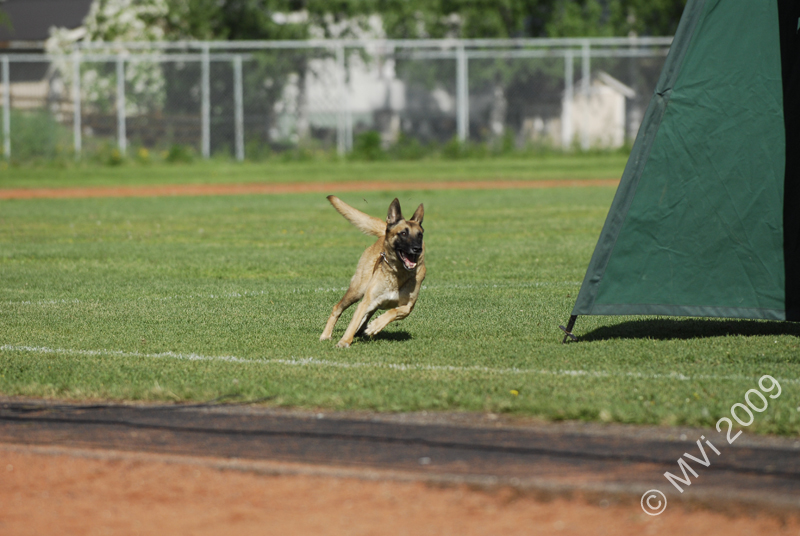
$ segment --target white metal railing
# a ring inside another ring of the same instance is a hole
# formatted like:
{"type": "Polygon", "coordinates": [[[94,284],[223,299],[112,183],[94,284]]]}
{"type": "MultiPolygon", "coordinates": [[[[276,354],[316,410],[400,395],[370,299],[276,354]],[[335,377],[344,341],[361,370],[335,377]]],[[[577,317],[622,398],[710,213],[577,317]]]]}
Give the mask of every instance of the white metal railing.
{"type": "MultiPolygon", "coordinates": [[[[336,61],[336,148],[341,155],[353,147],[353,125],[348,94],[346,55],[352,50],[391,52],[398,57],[414,59],[449,59],[455,62],[455,113],[457,138],[463,141],[468,139],[470,121],[469,66],[470,60],[509,58],[561,58],[564,62],[564,105],[561,145],[568,146],[575,134],[571,129],[574,65],[577,56],[581,60],[581,93],[588,95],[592,58],[641,58],[666,56],[672,41],[671,37],[640,37],[636,38],[486,39],[356,40],[252,41],[100,42],[77,43],[70,55],[58,56],[45,54],[13,53],[0,55],[0,64],[2,68],[3,146],[5,157],[11,156],[11,116],[10,65],[14,63],[65,62],[72,64],[73,146],[76,157],[81,156],[83,131],[81,123],[82,95],[80,84],[81,65],[88,62],[113,62],[116,66],[116,100],[117,142],[120,152],[124,154],[128,147],[127,139],[125,77],[127,66],[136,62],[198,62],[201,66],[201,155],[206,158],[211,155],[211,138],[210,65],[215,62],[228,62],[233,66],[234,154],[239,161],[245,158],[242,62],[251,58],[251,52],[259,50],[300,50],[319,49],[327,51],[336,61]]],[[[589,143],[585,128],[581,128],[580,138],[581,146],[588,149],[589,143]]]]}
{"type": "Polygon", "coordinates": [[[8,55],[2,56],[2,80],[4,89],[3,96],[3,126],[4,148],[4,154],[9,158],[11,149],[10,136],[11,132],[10,127],[10,92],[10,59],[8,55]]]}
{"type": "Polygon", "coordinates": [[[320,48],[332,50],[340,46],[347,48],[367,48],[372,47],[417,49],[424,48],[504,48],[527,47],[568,47],[579,48],[587,45],[592,48],[605,47],[662,47],[671,45],[673,37],[601,37],[599,38],[522,38],[500,39],[323,39],[267,41],[203,41],[121,42],[80,42],[76,44],[76,49],[87,50],[108,49],[127,50],[180,49],[289,49],[320,48]]]}

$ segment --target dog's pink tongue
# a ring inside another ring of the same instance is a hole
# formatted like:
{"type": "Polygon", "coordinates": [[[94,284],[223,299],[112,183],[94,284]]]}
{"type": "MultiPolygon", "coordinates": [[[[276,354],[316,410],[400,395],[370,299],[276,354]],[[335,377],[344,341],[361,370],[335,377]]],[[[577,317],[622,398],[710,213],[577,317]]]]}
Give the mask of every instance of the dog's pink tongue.
{"type": "Polygon", "coordinates": [[[407,268],[412,269],[416,267],[417,263],[410,260],[406,258],[403,258],[403,260],[407,268]]]}

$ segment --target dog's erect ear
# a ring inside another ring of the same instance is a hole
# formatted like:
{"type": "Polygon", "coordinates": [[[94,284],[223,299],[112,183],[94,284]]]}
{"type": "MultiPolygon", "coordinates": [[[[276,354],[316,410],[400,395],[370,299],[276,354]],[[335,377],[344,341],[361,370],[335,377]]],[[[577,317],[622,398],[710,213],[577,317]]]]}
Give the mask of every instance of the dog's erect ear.
{"type": "Polygon", "coordinates": [[[396,197],[390,205],[388,212],[387,219],[387,226],[391,227],[395,225],[400,222],[403,218],[399,201],[396,197]]]}
{"type": "Polygon", "coordinates": [[[418,223],[418,224],[422,224],[424,215],[424,209],[423,204],[420,204],[410,219],[410,221],[414,221],[418,223]]]}

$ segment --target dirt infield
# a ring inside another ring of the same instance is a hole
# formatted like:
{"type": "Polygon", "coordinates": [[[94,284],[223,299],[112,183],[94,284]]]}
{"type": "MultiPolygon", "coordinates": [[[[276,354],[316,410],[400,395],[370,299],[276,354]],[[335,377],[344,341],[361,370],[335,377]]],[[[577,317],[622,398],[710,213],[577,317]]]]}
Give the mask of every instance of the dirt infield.
{"type": "Polygon", "coordinates": [[[745,438],[731,454],[727,469],[718,463],[704,471],[697,485],[682,495],[666,490],[670,507],[656,518],[644,514],[639,504],[642,490],[662,488],[664,467],[670,468],[700,430],[586,423],[548,423],[477,414],[375,414],[367,412],[324,413],[252,406],[77,404],[33,399],[7,400],[0,405],[0,535],[51,534],[317,534],[321,535],[466,534],[680,534],[685,535],[800,534],[796,492],[795,441],[785,438],[745,438]],[[782,469],[759,470],[766,463],[777,463],[782,469]]]}
{"type": "Polygon", "coordinates": [[[615,535],[707,535],[799,534],[800,523],[764,517],[729,516],[707,511],[689,512],[677,507],[657,517],[647,517],[637,505],[593,504],[578,498],[571,500],[538,498],[504,489],[488,492],[461,486],[435,487],[418,482],[372,481],[367,479],[269,475],[253,471],[222,470],[214,466],[214,459],[104,452],[41,451],[32,448],[0,446],[0,533],[10,536],[53,534],[68,535],[188,534],[195,535],[305,534],[326,535],[498,535],[502,534],[615,535]]]}
{"type": "Polygon", "coordinates": [[[28,188],[0,189],[0,199],[73,198],[186,196],[234,195],[261,194],[323,193],[359,191],[442,190],[531,189],[566,187],[597,187],[618,186],[618,179],[577,179],[575,180],[550,180],[528,181],[516,180],[406,182],[390,183],[385,181],[377,182],[290,183],[216,184],[199,184],[148,186],[81,187],[67,188],[28,188]]]}

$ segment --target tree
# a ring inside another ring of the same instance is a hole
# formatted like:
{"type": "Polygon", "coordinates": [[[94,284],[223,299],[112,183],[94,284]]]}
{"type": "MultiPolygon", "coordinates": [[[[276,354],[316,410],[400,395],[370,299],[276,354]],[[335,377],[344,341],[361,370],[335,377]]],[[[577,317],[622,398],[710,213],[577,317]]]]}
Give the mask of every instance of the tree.
{"type": "Polygon", "coordinates": [[[558,0],[547,26],[547,34],[552,37],[617,36],[639,35],[644,36],[669,36],[674,34],[687,0],[558,0]]]}
{"type": "Polygon", "coordinates": [[[616,36],[639,35],[673,35],[685,5],[685,0],[375,0],[374,9],[383,19],[387,35],[394,38],[445,37],[476,38],[616,36]]]}
{"type": "Polygon", "coordinates": [[[672,36],[676,31],[687,0],[619,0],[619,5],[612,20],[616,31],[615,35],[627,35],[631,33],[644,36],[672,36]]]}
{"type": "Polygon", "coordinates": [[[351,36],[356,29],[366,27],[368,15],[375,13],[374,2],[366,0],[172,0],[167,0],[170,7],[168,19],[168,38],[177,39],[271,40],[342,37],[351,36]]]}
{"type": "Polygon", "coordinates": [[[544,36],[545,26],[550,17],[555,0],[376,0],[374,6],[375,12],[381,15],[387,35],[394,38],[442,38],[446,37],[479,38],[537,37],[544,36]]]}
{"type": "MultiPolygon", "coordinates": [[[[69,54],[76,42],[160,41],[166,37],[164,21],[169,11],[167,0],[94,0],[81,28],[74,30],[63,28],[53,28],[46,44],[47,51],[52,54],[69,54]]],[[[140,61],[127,64],[124,81],[136,89],[126,101],[128,113],[139,113],[163,105],[165,94],[165,82],[159,65],[149,61],[140,61]]],[[[85,103],[101,111],[108,111],[115,105],[108,96],[114,94],[112,88],[116,82],[116,71],[112,65],[101,63],[85,64],[81,72],[81,84],[85,103]]],[[[56,62],[56,70],[64,81],[71,84],[73,72],[64,57],[56,62]]]]}
{"type": "Polygon", "coordinates": [[[5,27],[10,30],[14,30],[13,29],[10,18],[4,10],[0,9],[0,27],[6,26],[5,27]]]}

